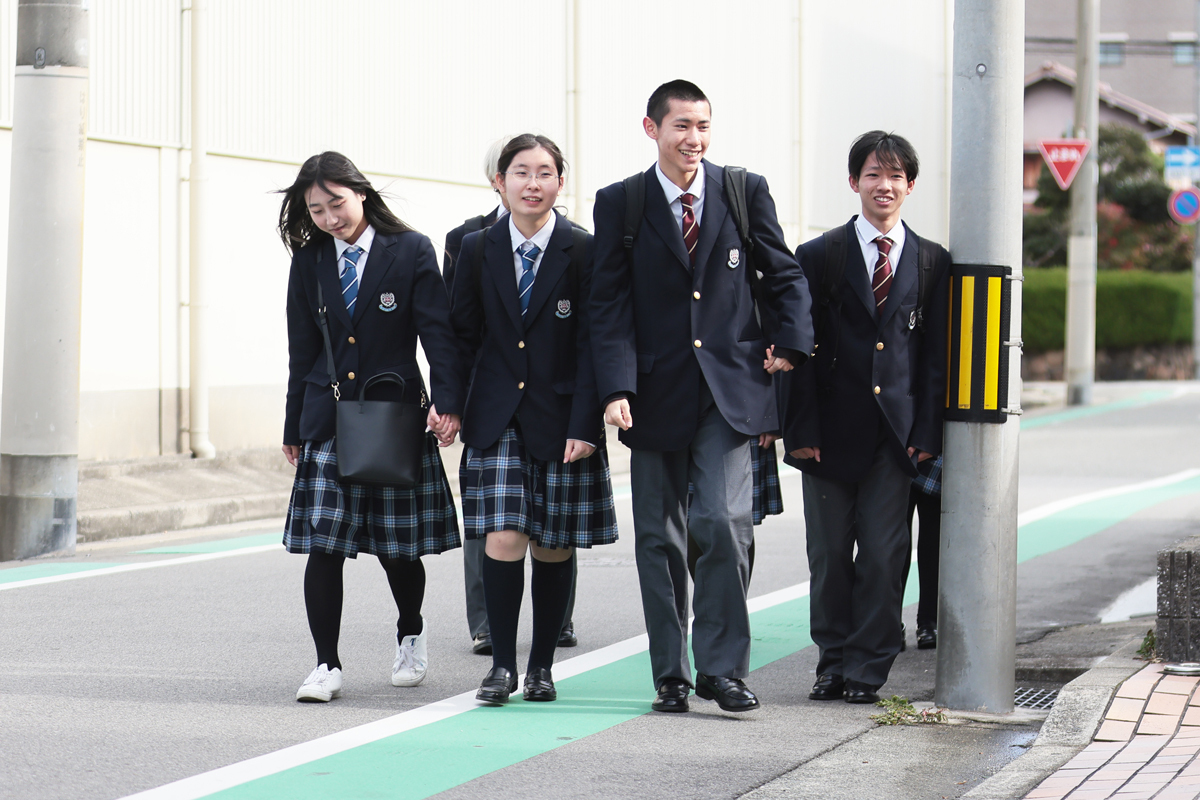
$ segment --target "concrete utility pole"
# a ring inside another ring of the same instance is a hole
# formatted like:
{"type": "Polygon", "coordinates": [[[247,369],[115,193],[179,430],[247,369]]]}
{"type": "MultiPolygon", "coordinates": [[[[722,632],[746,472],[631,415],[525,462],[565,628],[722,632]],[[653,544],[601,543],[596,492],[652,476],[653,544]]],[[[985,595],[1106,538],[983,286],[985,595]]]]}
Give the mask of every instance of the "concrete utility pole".
{"type": "Polygon", "coordinates": [[[209,438],[209,397],[207,333],[209,308],[207,271],[205,266],[206,244],[206,191],[208,183],[207,160],[207,109],[205,101],[207,92],[206,53],[203,41],[207,14],[205,0],[191,0],[190,20],[191,28],[191,157],[189,179],[189,323],[189,434],[190,448],[195,458],[214,458],[215,449],[209,438]]]}
{"type": "Polygon", "coordinates": [[[1067,401],[1069,405],[1086,405],[1091,403],[1095,371],[1095,309],[1097,250],[1096,215],[1098,176],[1098,62],[1099,56],[1098,33],[1100,0],[1077,0],[1076,86],[1074,92],[1074,138],[1091,140],[1091,146],[1070,188],[1071,211],[1070,234],[1068,245],[1068,277],[1065,368],[1067,383],[1067,401]]]}
{"type": "MultiPolygon", "coordinates": [[[[1194,227],[1193,283],[1193,377],[1200,380],[1200,223],[1194,227]]],[[[1196,37],[1193,54],[1196,77],[1195,83],[1197,116],[1195,122],[1197,133],[1191,144],[1200,145],[1200,0],[1197,0],[1195,22],[1196,37]]]]}
{"type": "Polygon", "coordinates": [[[88,113],[88,26],[85,0],[18,0],[7,281],[2,400],[0,404],[0,560],[20,559],[57,551],[73,551],[76,543],[76,522],[84,176],[88,113]]]}
{"type": "MultiPolygon", "coordinates": [[[[1009,712],[1014,701],[1018,421],[1010,418],[1005,423],[947,422],[945,436],[936,691],[936,703],[953,708],[1009,712]]],[[[1020,341],[1022,201],[1022,132],[1017,122],[1023,116],[1024,0],[956,0],[954,14],[953,99],[951,153],[950,248],[956,265],[995,265],[1012,267],[1010,343],[1020,341]]],[[[1008,407],[1020,405],[1020,349],[1011,347],[1008,376],[1008,407]]]]}

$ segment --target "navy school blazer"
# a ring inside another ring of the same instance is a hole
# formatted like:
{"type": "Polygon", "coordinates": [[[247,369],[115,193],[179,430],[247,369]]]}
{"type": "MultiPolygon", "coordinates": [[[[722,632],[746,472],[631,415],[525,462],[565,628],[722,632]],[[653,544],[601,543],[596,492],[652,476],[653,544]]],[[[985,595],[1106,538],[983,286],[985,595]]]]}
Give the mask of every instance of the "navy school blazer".
{"type": "Polygon", "coordinates": [[[454,270],[459,261],[463,238],[467,233],[488,227],[495,223],[500,209],[499,205],[486,215],[477,216],[467,220],[447,233],[445,239],[445,247],[443,257],[442,277],[448,289],[452,289],[454,270]]]}
{"type": "MultiPolygon", "coordinates": [[[[789,452],[806,447],[820,447],[822,460],[785,458],[785,462],[817,477],[856,483],[866,474],[881,437],[907,474],[918,475],[913,461],[906,452],[909,446],[937,455],[941,453],[945,399],[949,253],[938,244],[921,238],[905,225],[906,242],[881,316],[875,314],[875,303],[853,219],[845,226],[846,262],[840,290],[841,306],[839,318],[827,320],[816,333],[818,348],[814,357],[782,379],[785,450],[789,452]],[[918,254],[922,248],[935,248],[936,259],[924,309],[924,331],[912,324],[918,299],[918,254]]],[[[813,291],[815,308],[821,301],[826,255],[824,239],[820,235],[799,247],[796,255],[813,291]]]]}
{"type": "Polygon", "coordinates": [[[574,242],[571,222],[555,211],[555,225],[532,286],[529,307],[523,320],[521,316],[511,237],[507,220],[464,237],[452,287],[454,328],[462,346],[471,375],[463,420],[462,441],[480,450],[492,446],[515,417],[520,423],[526,449],[539,460],[562,461],[567,438],[599,444],[602,422],[592,363],[587,301],[592,271],[591,236],[577,270],[569,268],[574,242]],[[481,265],[473,263],[478,237],[486,237],[481,265]]]}
{"type": "Polygon", "coordinates": [[[653,166],[645,175],[644,219],[630,257],[624,248],[625,188],[621,181],[598,191],[594,212],[596,258],[592,292],[592,337],[599,397],[606,401],[620,394],[628,396],[634,425],[619,436],[630,448],[663,451],[683,449],[692,440],[699,421],[697,395],[702,374],[724,419],[738,432],[751,436],[780,429],[773,381],[762,366],[768,344],[791,350],[800,362],[814,349],[809,294],[804,275],[786,245],[764,177],[748,172],[746,190],[751,233],[756,243],[755,266],[761,272],[764,301],[777,326],[771,341],[764,335],[756,314],[742,244],[725,195],[723,169],[705,161],[705,194],[694,270],[653,166]]]}
{"type": "MultiPolygon", "coordinates": [[[[329,379],[322,334],[317,317],[317,285],[319,280],[328,311],[327,317],[342,400],[355,398],[361,381],[383,372],[395,372],[408,381],[405,401],[418,401],[423,384],[415,353],[418,335],[430,366],[431,399],[441,413],[462,414],[462,385],[461,358],[450,322],[448,298],[432,243],[421,233],[410,231],[398,234],[375,233],[351,320],[342,298],[334,239],[325,234],[298,250],[292,258],[287,303],[289,346],[289,375],[283,444],[297,445],[306,440],[323,441],[335,434],[335,398],[329,379]]],[[[371,388],[368,399],[399,399],[399,389],[371,388]]]]}

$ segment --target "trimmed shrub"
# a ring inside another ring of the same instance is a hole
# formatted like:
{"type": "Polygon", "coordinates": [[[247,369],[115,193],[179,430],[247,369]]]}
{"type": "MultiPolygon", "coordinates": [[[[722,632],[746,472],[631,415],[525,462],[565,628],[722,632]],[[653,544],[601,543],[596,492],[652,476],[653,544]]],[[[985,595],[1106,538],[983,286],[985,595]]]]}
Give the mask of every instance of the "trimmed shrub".
{"type": "MultiPolygon", "coordinates": [[[[1192,277],[1190,273],[1103,270],[1097,273],[1096,348],[1126,348],[1135,346],[1191,342],[1192,334],[1192,277]]],[[[1067,277],[1065,267],[1025,270],[1023,290],[1022,337],[1027,351],[1039,352],[1064,349],[1067,277]]]]}

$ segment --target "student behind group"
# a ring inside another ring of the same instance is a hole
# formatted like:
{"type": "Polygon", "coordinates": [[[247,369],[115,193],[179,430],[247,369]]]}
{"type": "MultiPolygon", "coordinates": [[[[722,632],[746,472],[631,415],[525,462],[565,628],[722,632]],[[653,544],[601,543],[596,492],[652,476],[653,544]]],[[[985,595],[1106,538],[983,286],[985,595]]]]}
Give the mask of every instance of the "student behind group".
{"type": "MultiPolygon", "coordinates": [[[[479,655],[492,655],[492,640],[487,618],[482,573],[485,545],[485,540],[467,538],[463,544],[464,582],[467,621],[472,639],[472,651],[479,655]]],[[[512,136],[505,136],[493,143],[488,150],[484,161],[485,175],[499,198],[499,204],[487,214],[470,218],[446,234],[443,262],[443,278],[449,291],[453,288],[454,270],[459,260],[463,238],[469,233],[489,227],[509,212],[508,201],[498,177],[498,164],[501,152],[512,136]]],[[[572,590],[569,600],[564,624],[558,640],[558,647],[574,647],[579,643],[572,623],[577,575],[577,558],[572,554],[572,590]]]]}
{"type": "Polygon", "coordinates": [[[589,340],[588,299],[592,272],[592,238],[553,209],[564,180],[565,161],[558,147],[547,137],[523,134],[506,143],[499,159],[496,180],[511,212],[489,228],[464,237],[453,283],[453,323],[472,375],[461,433],[466,449],[459,475],[467,539],[487,539],[482,574],[487,615],[491,630],[493,665],[477,691],[477,700],[502,705],[517,688],[516,637],[524,587],[525,551],[532,553],[533,632],[523,695],[529,701],[554,701],[557,696],[551,669],[573,584],[571,558],[575,548],[612,543],[617,536],[613,498],[589,340]]]}
{"type": "Polygon", "coordinates": [[[771,338],[760,329],[747,261],[724,184],[725,170],[702,159],[710,141],[711,105],[699,87],[678,79],[658,87],[649,98],[643,129],[657,144],[657,163],[641,176],[642,198],[628,196],[625,183],[615,183],[597,193],[595,209],[596,261],[591,304],[597,382],[608,422],[621,428],[620,439],[630,448],[636,556],[656,695],[654,711],[686,713],[693,680],[688,654],[687,536],[691,534],[702,553],[696,564],[692,649],[696,660],[695,692],[728,711],[747,711],[760,705],[743,680],[749,670],[750,630],[746,599],[753,518],[751,438],[780,428],[771,374],[802,362],[812,347],[809,299],[801,271],[786,246],[764,178],[747,173],[745,191],[756,266],[763,274],[761,297],[778,323],[771,338]],[[638,236],[626,246],[626,211],[642,207],[638,236]],[[689,480],[695,489],[690,510],[687,505],[689,480]]]}
{"type": "Polygon", "coordinates": [[[849,185],[859,196],[862,214],[799,247],[797,257],[813,294],[817,349],[811,361],[783,379],[784,440],[788,463],[801,469],[811,586],[811,637],[821,650],[811,699],[873,704],[902,645],[901,610],[903,573],[910,541],[905,521],[915,465],[941,453],[946,361],[946,338],[949,254],[937,244],[919,237],[900,221],[901,206],[914,187],[918,171],[917,153],[904,137],[873,130],[855,139],[848,156],[849,185]]]}
{"type": "Polygon", "coordinates": [[[288,552],[309,554],[303,583],[306,608],[318,664],[298,690],[297,700],[325,702],[340,694],[343,682],[338,646],[342,606],[344,560],[365,552],[377,556],[385,571],[399,614],[391,681],[393,686],[416,686],[425,678],[428,662],[426,625],[421,614],[426,575],[420,557],[460,546],[454,505],[433,432],[426,435],[420,480],[413,488],[346,485],[338,479],[335,434],[335,387],[344,400],[355,397],[361,384],[379,373],[395,372],[408,382],[403,392],[392,383],[373,390],[369,398],[420,403],[425,391],[415,355],[418,335],[431,367],[432,398],[444,411],[437,423],[438,437],[447,445],[458,430],[462,401],[461,365],[450,321],[448,300],[430,240],[398,219],[354,164],[340,153],[326,152],[308,159],[284,194],[278,230],[292,258],[287,301],[289,368],[283,452],[296,471],[283,540],[288,552]],[[332,386],[318,310],[325,308],[337,384],[332,386]]]}

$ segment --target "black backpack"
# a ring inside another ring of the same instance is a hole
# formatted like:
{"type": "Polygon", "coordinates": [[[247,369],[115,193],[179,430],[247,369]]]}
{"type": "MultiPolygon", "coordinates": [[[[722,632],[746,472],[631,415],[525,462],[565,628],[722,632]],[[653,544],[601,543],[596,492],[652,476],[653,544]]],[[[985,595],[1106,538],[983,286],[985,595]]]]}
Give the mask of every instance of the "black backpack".
{"type": "MultiPolygon", "coordinates": [[[[724,166],[724,186],[730,205],[730,210],[742,241],[755,309],[755,313],[764,336],[768,338],[777,326],[762,298],[761,282],[753,261],[755,243],[750,230],[746,197],[746,171],[744,167],[724,166]],[[764,310],[768,315],[764,325],[764,310]]],[[[623,179],[626,196],[626,205],[623,244],[627,255],[631,256],[633,247],[639,232],[644,210],[645,186],[645,173],[640,172],[623,179]]]]}

